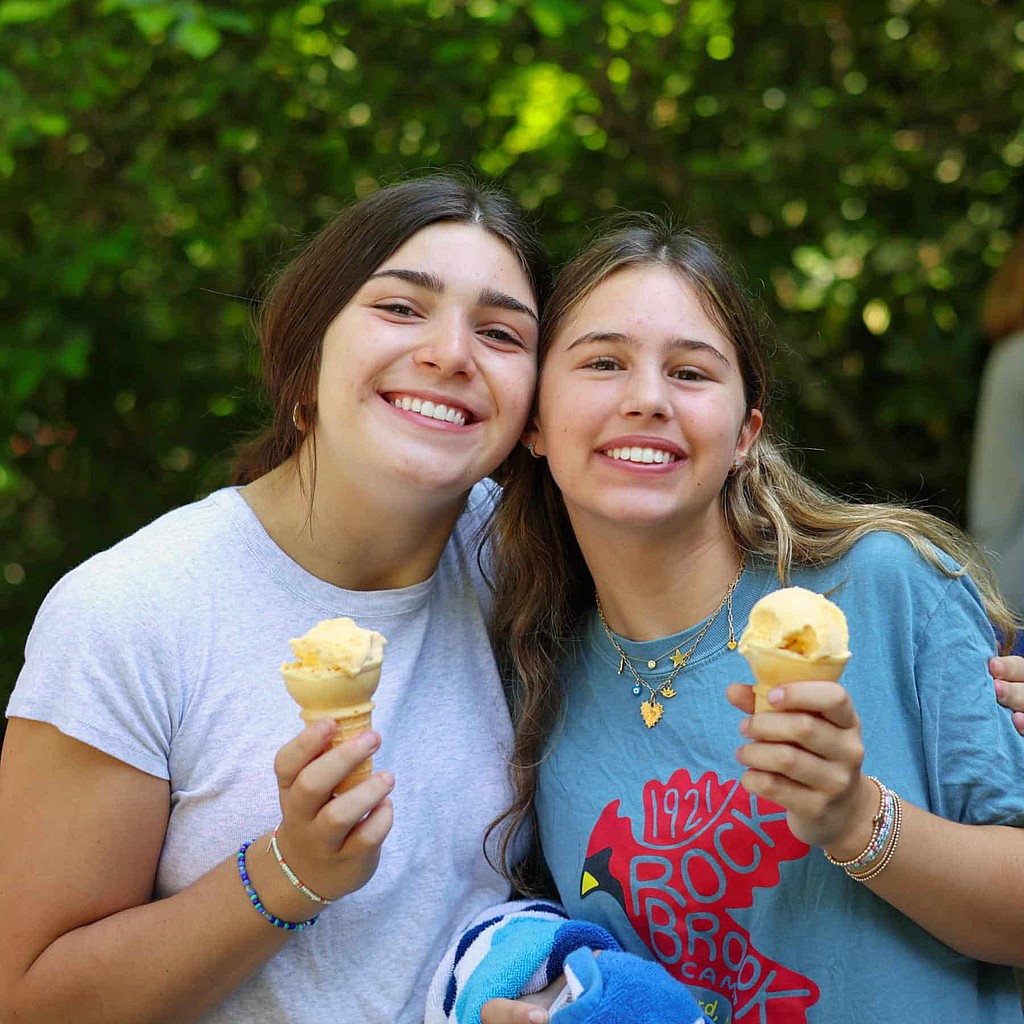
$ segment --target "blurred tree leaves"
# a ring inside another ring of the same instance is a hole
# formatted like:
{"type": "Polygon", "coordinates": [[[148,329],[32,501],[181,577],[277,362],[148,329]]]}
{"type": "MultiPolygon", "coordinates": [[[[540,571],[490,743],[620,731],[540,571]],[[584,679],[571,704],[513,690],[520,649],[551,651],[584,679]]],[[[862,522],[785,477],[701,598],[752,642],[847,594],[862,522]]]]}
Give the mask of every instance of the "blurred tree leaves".
{"type": "Polygon", "coordinates": [[[230,5],[193,0],[0,0],[0,604],[7,669],[0,691],[12,684],[28,624],[45,592],[64,570],[163,511],[223,482],[232,446],[260,422],[248,317],[267,276],[343,203],[409,171],[455,164],[500,177],[535,212],[556,255],[566,255],[599,214],[625,206],[666,210],[715,232],[738,257],[774,320],[786,393],[780,414],[813,473],[848,491],[878,490],[960,508],[981,350],[976,321],[979,293],[1020,222],[1024,139],[1024,15],[1017,4],[995,0],[891,0],[879,4],[810,0],[239,0],[230,5]]]}

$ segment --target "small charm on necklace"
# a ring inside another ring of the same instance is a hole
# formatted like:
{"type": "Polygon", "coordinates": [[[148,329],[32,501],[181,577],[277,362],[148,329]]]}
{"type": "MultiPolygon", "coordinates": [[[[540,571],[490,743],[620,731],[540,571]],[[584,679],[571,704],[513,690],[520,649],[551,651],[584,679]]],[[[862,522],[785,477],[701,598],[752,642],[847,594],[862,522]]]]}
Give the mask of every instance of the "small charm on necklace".
{"type": "Polygon", "coordinates": [[[641,689],[639,684],[636,684],[632,689],[632,693],[637,696],[641,694],[641,689]]]}
{"type": "Polygon", "coordinates": [[[662,696],[667,699],[673,698],[676,694],[676,692],[672,687],[670,682],[667,682],[659,691],[662,696]]]}
{"type": "Polygon", "coordinates": [[[730,639],[727,644],[728,649],[731,651],[736,649],[737,645],[737,641],[734,639],[730,639]]]}
{"type": "Polygon", "coordinates": [[[625,667],[625,656],[620,656],[620,664],[616,675],[621,675],[625,667]]]}
{"type": "Polygon", "coordinates": [[[656,660],[648,660],[647,665],[648,669],[655,669],[657,664],[656,660]]]}
{"type": "Polygon", "coordinates": [[[689,659],[690,651],[683,655],[677,648],[671,658],[673,665],[679,668],[685,667],[689,659]]]}
{"type": "Polygon", "coordinates": [[[640,707],[643,720],[647,728],[653,728],[662,717],[664,709],[662,704],[652,697],[650,700],[642,702],[640,707]]]}

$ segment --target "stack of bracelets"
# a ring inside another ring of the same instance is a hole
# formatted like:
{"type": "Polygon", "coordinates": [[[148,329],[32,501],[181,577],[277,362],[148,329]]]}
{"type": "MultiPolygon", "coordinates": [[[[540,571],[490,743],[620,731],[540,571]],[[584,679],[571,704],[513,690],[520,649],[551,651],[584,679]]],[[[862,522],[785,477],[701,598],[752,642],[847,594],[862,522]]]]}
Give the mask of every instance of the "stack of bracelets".
{"type": "Polygon", "coordinates": [[[899,796],[874,777],[869,775],[870,780],[879,788],[880,803],[878,812],[873,819],[873,830],[865,848],[857,857],[842,862],[823,850],[826,859],[832,864],[843,869],[849,877],[859,882],[867,882],[879,875],[890,862],[899,841],[902,818],[902,808],[899,796]]]}
{"type": "MultiPolygon", "coordinates": [[[[242,843],[236,858],[239,875],[250,902],[256,911],[275,927],[289,931],[300,931],[312,925],[318,920],[319,914],[303,922],[291,922],[278,918],[266,909],[252,885],[247,872],[245,860],[246,852],[252,841],[242,843]]],[[[282,856],[277,841],[278,828],[275,829],[268,849],[273,850],[277,863],[291,884],[309,900],[323,907],[329,906],[332,900],[322,897],[305,885],[301,881],[282,856]]]]}

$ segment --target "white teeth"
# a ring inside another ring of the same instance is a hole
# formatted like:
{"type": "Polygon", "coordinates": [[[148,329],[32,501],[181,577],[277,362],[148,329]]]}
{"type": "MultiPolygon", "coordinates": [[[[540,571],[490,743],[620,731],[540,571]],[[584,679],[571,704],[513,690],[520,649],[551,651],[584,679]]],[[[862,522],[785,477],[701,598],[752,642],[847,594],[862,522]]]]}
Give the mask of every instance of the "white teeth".
{"type": "Polygon", "coordinates": [[[431,419],[452,423],[456,425],[465,425],[466,417],[461,411],[454,407],[449,407],[443,404],[408,396],[393,399],[392,404],[397,408],[407,411],[412,411],[431,419]]]}
{"type": "Polygon", "coordinates": [[[643,464],[667,464],[677,460],[677,456],[665,450],[650,448],[628,447],[605,450],[603,454],[617,460],[643,464]]]}

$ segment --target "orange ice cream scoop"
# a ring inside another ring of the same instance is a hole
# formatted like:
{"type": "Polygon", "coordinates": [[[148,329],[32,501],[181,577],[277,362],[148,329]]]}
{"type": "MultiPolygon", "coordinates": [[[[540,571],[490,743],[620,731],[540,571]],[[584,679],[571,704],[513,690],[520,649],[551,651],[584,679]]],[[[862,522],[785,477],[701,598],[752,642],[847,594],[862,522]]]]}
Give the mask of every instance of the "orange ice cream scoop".
{"type": "Polygon", "coordinates": [[[748,662],[754,675],[755,711],[773,710],[767,699],[768,691],[783,683],[810,680],[838,681],[850,657],[848,626],[842,610],[824,596],[800,587],[788,587],[768,594],[754,605],[739,643],[739,649],[748,662]]]}
{"type": "MultiPolygon", "coordinates": [[[[300,706],[300,716],[307,723],[327,718],[334,720],[338,727],[330,743],[334,746],[371,727],[374,704],[371,699],[379,683],[386,639],[380,634],[360,627],[350,618],[343,617],[321,621],[302,637],[288,641],[297,660],[282,664],[281,672],[290,695],[300,706]]],[[[365,759],[334,790],[336,795],[363,781],[372,773],[372,759],[365,759]]]]}

